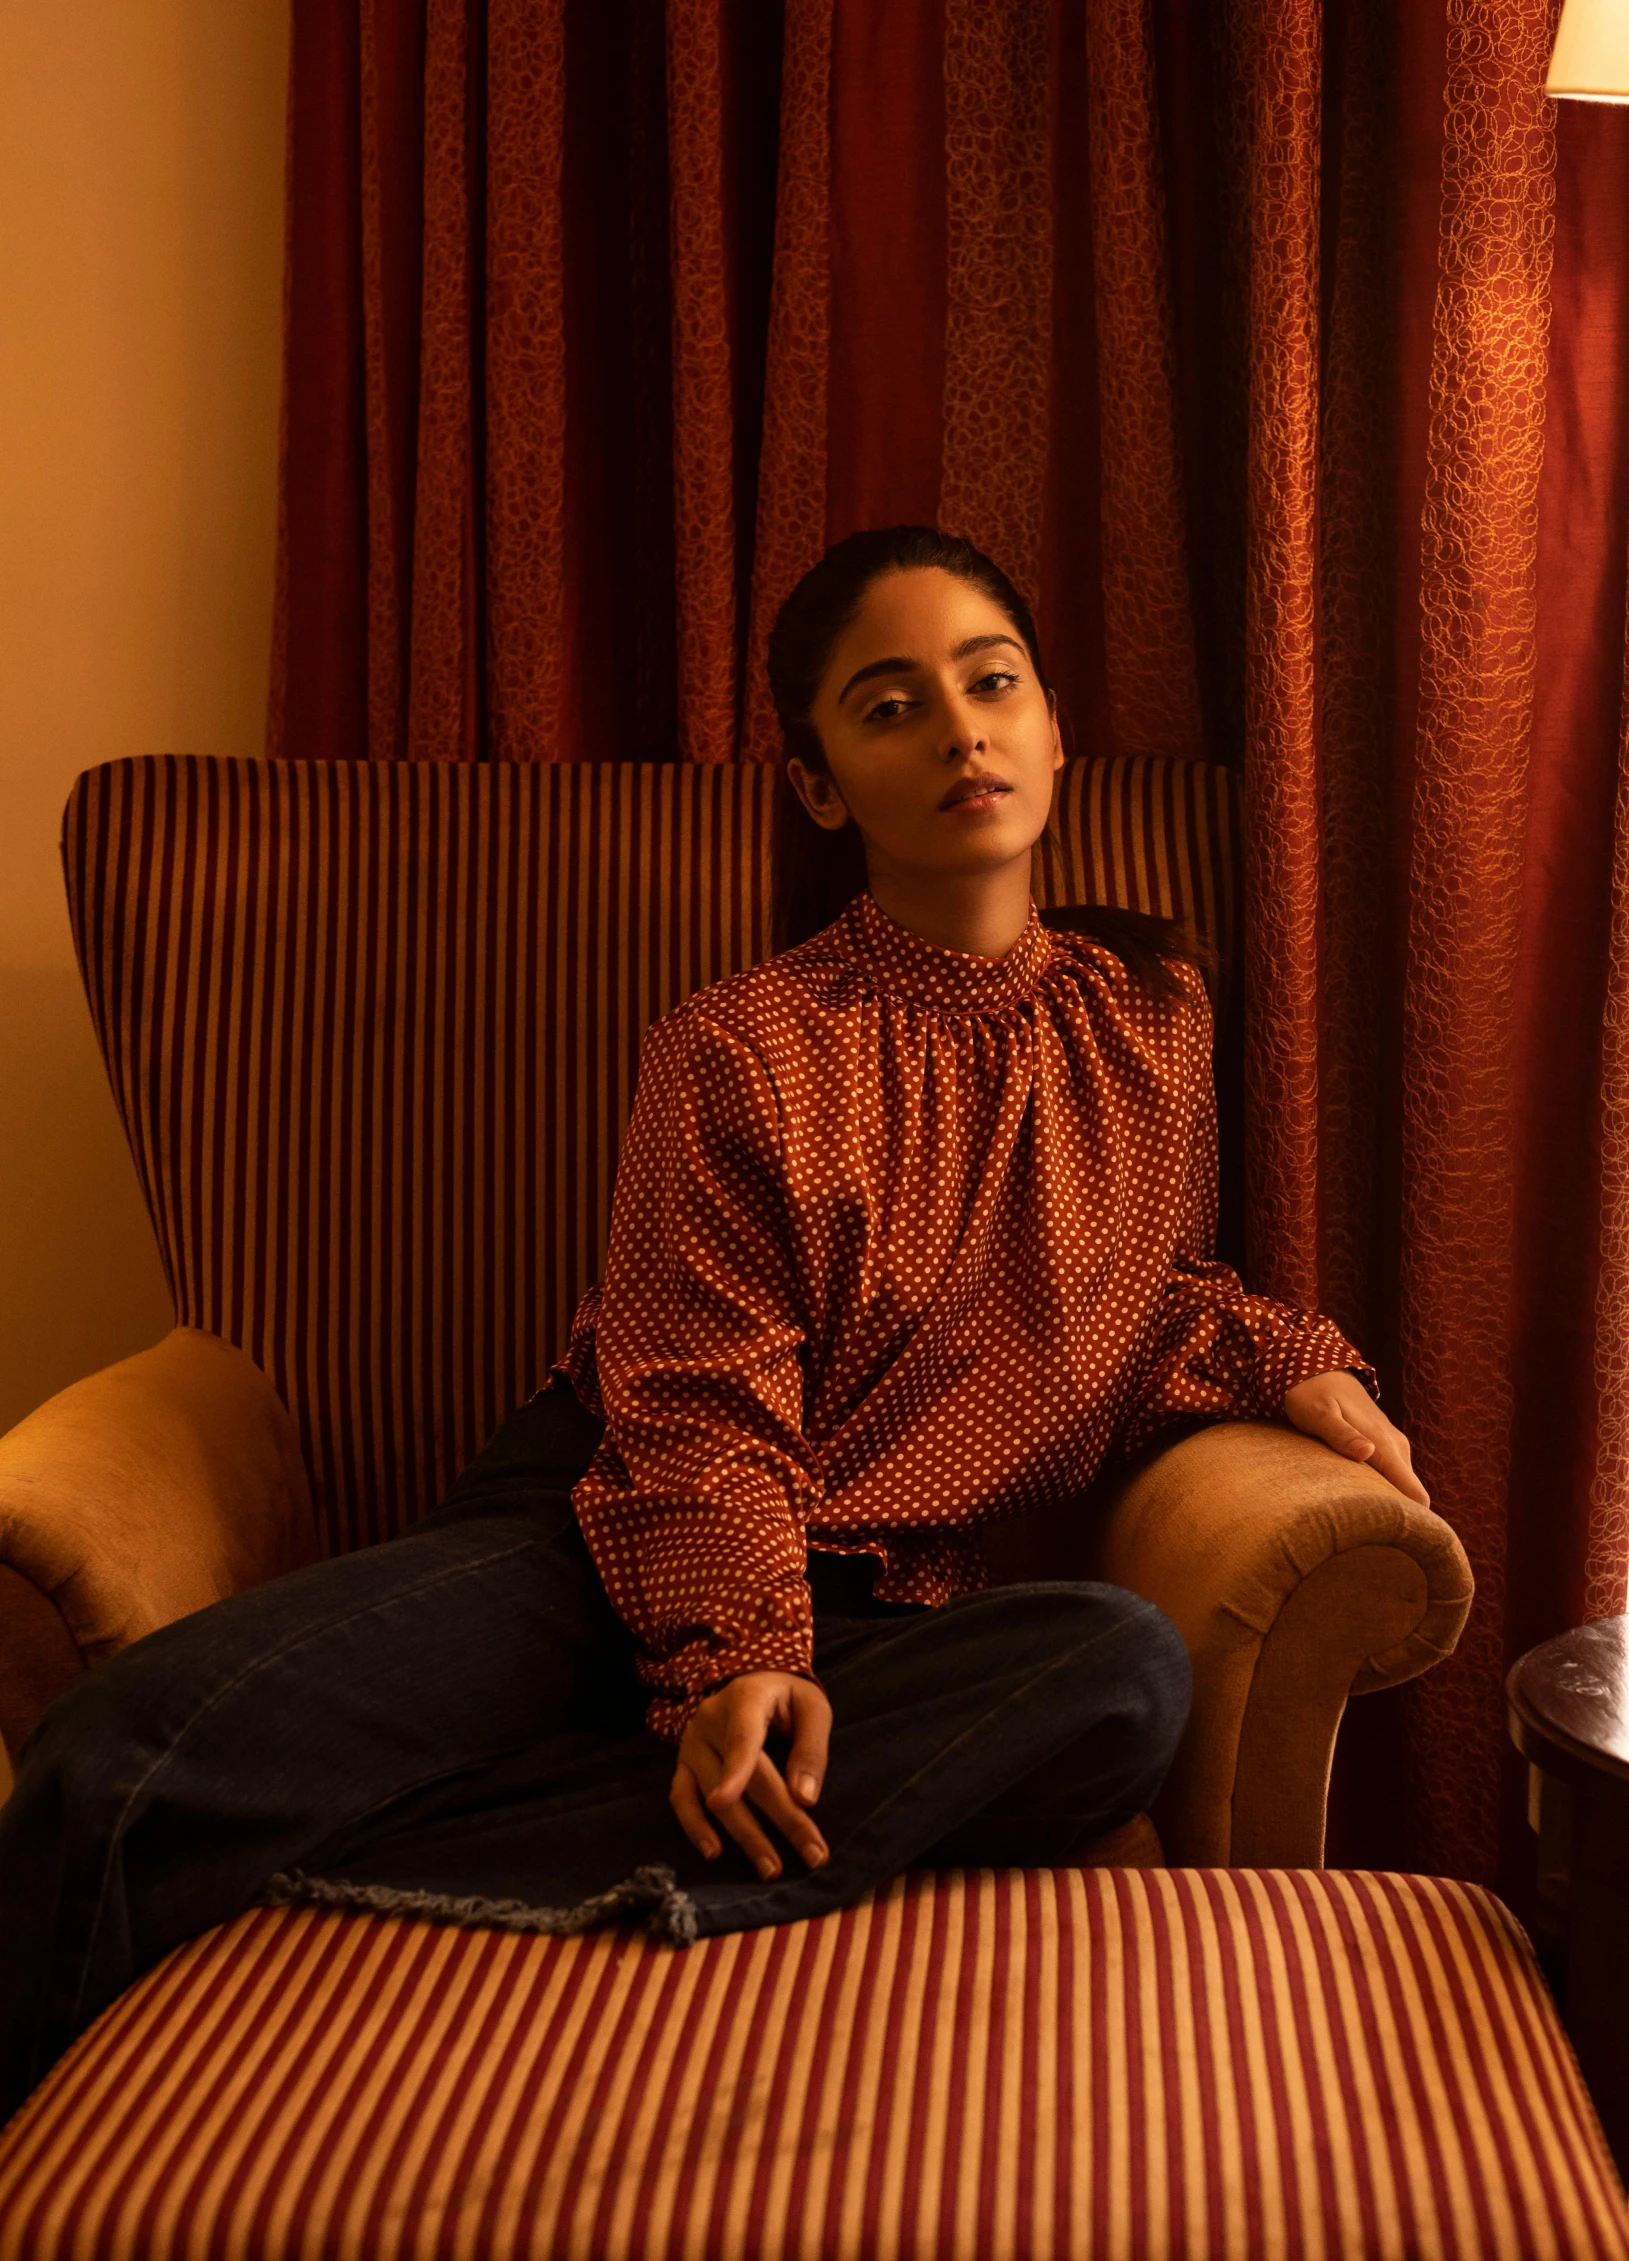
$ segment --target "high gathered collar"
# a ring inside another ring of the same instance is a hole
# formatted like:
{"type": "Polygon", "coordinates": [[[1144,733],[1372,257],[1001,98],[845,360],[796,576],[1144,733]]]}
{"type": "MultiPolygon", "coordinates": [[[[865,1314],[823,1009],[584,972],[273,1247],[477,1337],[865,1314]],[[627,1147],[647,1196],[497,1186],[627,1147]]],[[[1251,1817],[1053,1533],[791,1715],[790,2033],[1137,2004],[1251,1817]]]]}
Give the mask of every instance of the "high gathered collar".
{"type": "Polygon", "coordinates": [[[913,1003],[958,1014],[999,1013],[1030,998],[1053,947],[1033,901],[1026,928],[1005,955],[998,959],[935,945],[887,916],[867,890],[853,900],[839,922],[851,956],[880,990],[913,1003]]]}

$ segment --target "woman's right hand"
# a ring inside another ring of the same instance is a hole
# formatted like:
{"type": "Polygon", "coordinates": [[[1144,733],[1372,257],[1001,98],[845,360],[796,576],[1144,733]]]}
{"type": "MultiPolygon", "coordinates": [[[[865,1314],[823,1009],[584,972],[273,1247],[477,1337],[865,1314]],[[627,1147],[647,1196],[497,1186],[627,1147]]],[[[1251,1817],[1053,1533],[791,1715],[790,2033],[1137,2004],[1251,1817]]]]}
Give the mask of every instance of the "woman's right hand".
{"type": "Polygon", "coordinates": [[[723,1850],[714,1819],[739,1844],[765,1881],[781,1874],[781,1858],[753,1812],[753,1807],[776,1827],[811,1869],[829,1858],[828,1847],[807,1809],[818,1800],[827,1764],[832,1709],[823,1691],[812,1681],[791,1673],[759,1672],[740,1675],[704,1698],[691,1716],[682,1737],[669,1800],[690,1841],[710,1860],[723,1850]],[[784,1776],[763,1749],[772,1727],[791,1740],[784,1776]]]}

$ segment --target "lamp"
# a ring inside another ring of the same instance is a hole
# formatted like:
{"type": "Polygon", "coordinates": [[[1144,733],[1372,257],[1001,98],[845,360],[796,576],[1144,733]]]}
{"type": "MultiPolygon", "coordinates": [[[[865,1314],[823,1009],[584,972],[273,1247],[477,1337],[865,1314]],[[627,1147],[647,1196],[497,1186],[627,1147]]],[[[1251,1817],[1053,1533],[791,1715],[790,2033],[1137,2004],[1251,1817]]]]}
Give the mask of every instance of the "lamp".
{"type": "Polygon", "coordinates": [[[1629,104],[1629,0],[1565,0],[1545,89],[1550,96],[1629,104]]]}

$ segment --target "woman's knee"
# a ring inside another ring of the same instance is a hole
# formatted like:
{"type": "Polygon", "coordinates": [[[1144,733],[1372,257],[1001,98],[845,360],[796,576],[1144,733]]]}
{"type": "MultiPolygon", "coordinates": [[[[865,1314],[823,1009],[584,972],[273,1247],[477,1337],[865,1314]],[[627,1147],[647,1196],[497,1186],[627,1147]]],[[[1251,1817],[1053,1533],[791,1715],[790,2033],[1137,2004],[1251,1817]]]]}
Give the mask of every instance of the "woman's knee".
{"type": "Polygon", "coordinates": [[[1092,1582],[1045,1589],[1062,1602],[1081,1660],[1081,1693],[1134,1723],[1139,1743],[1173,1753],[1185,1727],[1192,1696],[1192,1670],[1185,1643],[1169,1617],[1154,1604],[1123,1587],[1092,1582]]]}
{"type": "Polygon", "coordinates": [[[1004,1627],[1007,1640],[1016,1633],[1038,1657],[1043,1651],[1070,1668],[1082,1707],[1094,1715],[1117,1714],[1134,1723],[1140,1740],[1173,1753],[1186,1723],[1192,1692],[1192,1674],[1186,1646],[1171,1619],[1154,1604],[1127,1589],[1103,1582],[1051,1582],[996,1589],[984,1597],[1016,1612],[1018,1621],[1004,1627]]]}
{"type": "Polygon", "coordinates": [[[48,1708],[20,1754],[19,1787],[51,1777],[55,1796],[68,1808],[113,1801],[122,1807],[158,1771],[201,1719],[210,1719],[217,1748],[242,1751],[245,1764],[253,1764],[257,1715],[264,1709],[255,1668],[284,1644],[302,1616],[294,1588],[323,1578],[329,1566],[319,1566],[192,1612],[156,1629],[90,1669],[48,1708]]]}
{"type": "Polygon", "coordinates": [[[1145,1711],[1148,1731],[1174,1750],[1186,1724],[1192,1696],[1192,1670],[1187,1648],[1179,1631],[1167,1615],[1154,1604],[1124,1588],[1104,1585],[1095,1588],[1114,1620],[1120,1671],[1145,1711]]]}
{"type": "Polygon", "coordinates": [[[162,1705],[151,1700],[158,1692],[130,1650],[93,1666],[49,1705],[20,1751],[14,1794],[19,1810],[40,1796],[64,1814],[123,1800],[136,1779],[163,1751],[162,1705]]]}

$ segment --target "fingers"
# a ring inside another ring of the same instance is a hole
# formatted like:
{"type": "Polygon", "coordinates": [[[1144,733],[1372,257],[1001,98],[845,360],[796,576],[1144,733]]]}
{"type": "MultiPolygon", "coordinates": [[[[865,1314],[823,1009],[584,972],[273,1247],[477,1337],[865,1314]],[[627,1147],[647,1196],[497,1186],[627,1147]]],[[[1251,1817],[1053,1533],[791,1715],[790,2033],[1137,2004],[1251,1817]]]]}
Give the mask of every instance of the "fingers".
{"type": "Polygon", "coordinates": [[[722,1825],[752,1863],[760,1877],[767,1881],[781,1874],[782,1865],[779,1854],[757,1820],[750,1806],[742,1800],[736,1800],[718,1815],[722,1825]]]}
{"type": "Polygon", "coordinates": [[[752,1862],[759,1875],[767,1881],[782,1874],[781,1856],[753,1813],[754,1805],[781,1830],[808,1867],[820,1867],[829,1857],[829,1850],[814,1821],[795,1804],[775,1765],[766,1757],[760,1759],[744,1797],[718,1813],[723,1826],[752,1862]]]}
{"type": "Polygon", "coordinates": [[[732,1795],[732,1774],[727,1772],[705,1798],[706,1807],[746,1852],[762,1876],[779,1875],[781,1860],[745,1801],[760,1809],[780,1830],[809,1866],[820,1866],[828,1856],[827,1846],[816,1824],[793,1799],[779,1770],[760,1749],[740,1789],[732,1795]]]}
{"type": "Polygon", "coordinates": [[[1379,1436],[1369,1436],[1342,1419],[1325,1440],[1351,1458],[1367,1462],[1373,1470],[1409,1498],[1422,1506],[1429,1506],[1429,1496],[1413,1470],[1407,1438],[1377,1412],[1376,1421],[1385,1424],[1379,1436]]]}
{"type": "Polygon", "coordinates": [[[1303,1405],[1297,1416],[1297,1424],[1303,1431],[1345,1456],[1361,1460],[1369,1460],[1377,1449],[1375,1439],[1353,1423],[1333,1400],[1303,1405]]]}
{"type": "Polygon", "coordinates": [[[727,1706],[718,1777],[705,1791],[703,1804],[751,1860],[759,1875],[767,1880],[779,1874],[782,1866],[777,1852],[742,1799],[763,1761],[763,1743],[774,1707],[773,1697],[741,1684],[732,1684],[727,1693],[727,1706]]]}
{"type": "MultiPolygon", "coordinates": [[[[695,1771],[682,1760],[676,1766],[669,1794],[670,1804],[691,1842],[709,1859],[717,1858],[723,1845],[707,1811],[710,1800],[704,1802],[695,1771]]],[[[780,1873],[780,1858],[747,1807],[734,1800],[719,1814],[724,1828],[766,1879],[780,1873]]]]}
{"type": "Polygon", "coordinates": [[[791,1696],[793,1743],[785,1768],[786,1783],[801,1806],[809,1806],[817,1801],[823,1784],[828,1761],[830,1706],[823,1693],[811,1684],[801,1683],[791,1696]]]}
{"type": "Polygon", "coordinates": [[[1423,1507],[1430,1506],[1429,1494],[1412,1468],[1408,1440],[1394,1428],[1390,1437],[1381,1441],[1372,1464],[1376,1471],[1407,1497],[1423,1507]]]}
{"type": "Polygon", "coordinates": [[[825,1840],[803,1805],[819,1794],[827,1762],[830,1706],[819,1687],[794,1676],[742,1676],[699,1705],[684,1734],[670,1792],[670,1804],[691,1841],[710,1859],[721,1849],[720,1830],[734,1840],[765,1879],[781,1874],[781,1856],[752,1809],[774,1824],[809,1867],[820,1866],[830,1856],[825,1840]],[[797,1760],[796,1779],[811,1786],[798,1799],[762,1746],[772,1724],[791,1734],[797,1760]]]}
{"type": "Polygon", "coordinates": [[[1418,1505],[1429,1507],[1429,1495],[1412,1468],[1409,1440],[1373,1401],[1357,1378],[1343,1371],[1310,1378],[1286,1393],[1283,1411],[1296,1426],[1352,1459],[1363,1462],[1418,1505]]]}
{"type": "Polygon", "coordinates": [[[1366,1461],[1371,1469],[1420,1506],[1429,1506],[1429,1497],[1412,1468],[1409,1440],[1376,1405],[1365,1404],[1360,1415],[1369,1425],[1366,1430],[1339,1413],[1335,1418],[1340,1434],[1328,1439],[1352,1458],[1366,1461]]]}
{"type": "Polygon", "coordinates": [[[1350,1378],[1342,1374],[1317,1375],[1287,1392],[1282,1410],[1297,1428],[1351,1458],[1368,1459],[1375,1447],[1364,1420],[1371,1402],[1358,1384],[1353,1396],[1342,1387],[1350,1378]]]}
{"type": "Polygon", "coordinates": [[[747,1793],[750,1799],[781,1832],[809,1867],[819,1867],[829,1858],[828,1848],[818,1826],[794,1799],[778,1769],[766,1756],[760,1762],[747,1793]]]}
{"type": "Polygon", "coordinates": [[[774,1709],[774,1695],[737,1682],[727,1690],[728,1705],[719,1779],[707,1795],[707,1802],[713,1813],[720,1813],[724,1805],[739,1800],[747,1788],[763,1746],[774,1709]]]}
{"type": "Polygon", "coordinates": [[[1429,1497],[1413,1470],[1408,1439],[1376,1408],[1372,1416],[1379,1434],[1367,1434],[1337,1413],[1324,1439],[1352,1459],[1364,1461],[1394,1487],[1421,1506],[1429,1506],[1429,1497]]]}
{"type": "Polygon", "coordinates": [[[1349,1416],[1338,1401],[1332,1396],[1304,1401],[1295,1415],[1296,1425],[1334,1450],[1355,1458],[1368,1458],[1375,1449],[1375,1440],[1367,1428],[1349,1416]]]}
{"type": "Polygon", "coordinates": [[[696,1778],[690,1767],[681,1760],[676,1767],[669,1794],[670,1804],[692,1844],[708,1859],[716,1858],[722,1850],[721,1843],[705,1812],[696,1778]]]}

